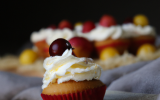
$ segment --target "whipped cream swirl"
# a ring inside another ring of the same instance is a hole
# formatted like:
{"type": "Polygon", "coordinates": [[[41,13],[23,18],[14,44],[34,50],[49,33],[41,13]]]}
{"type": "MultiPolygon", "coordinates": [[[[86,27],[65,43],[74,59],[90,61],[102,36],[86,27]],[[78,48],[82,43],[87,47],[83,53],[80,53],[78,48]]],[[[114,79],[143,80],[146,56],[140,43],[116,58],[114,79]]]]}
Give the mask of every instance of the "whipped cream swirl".
{"type": "Polygon", "coordinates": [[[34,32],[31,34],[31,38],[30,38],[33,43],[46,39],[47,37],[48,36],[53,33],[53,29],[47,28],[46,29],[42,29],[38,32],[34,32]]]}
{"type": "Polygon", "coordinates": [[[86,38],[91,41],[95,41],[93,40],[98,41],[102,41],[109,38],[116,39],[121,38],[125,38],[125,35],[122,30],[121,26],[113,26],[109,27],[97,26],[97,27],[89,32],[84,34],[85,33],[83,33],[78,30],[76,31],[78,36],[86,38]]]}
{"type": "Polygon", "coordinates": [[[46,70],[45,74],[44,75],[42,89],[46,88],[50,82],[54,83],[57,82],[59,84],[63,82],[70,81],[68,80],[80,81],[96,79],[99,79],[101,74],[101,70],[102,70],[100,66],[92,62],[94,61],[90,58],[79,58],[72,55],[72,49],[68,50],[68,48],[63,54],[62,56],[56,56],[52,57],[52,56],[45,59],[43,65],[46,70]]]}
{"type": "Polygon", "coordinates": [[[155,36],[156,35],[155,30],[152,26],[148,25],[143,27],[141,26],[137,26],[131,23],[127,23],[129,24],[124,24],[123,23],[122,28],[124,31],[128,36],[129,37],[134,37],[144,35],[148,35],[155,36]]]}
{"type": "Polygon", "coordinates": [[[59,38],[63,38],[67,40],[68,40],[75,36],[75,33],[71,30],[67,28],[63,28],[65,29],[60,30],[62,29],[57,29],[53,30],[53,33],[47,36],[46,41],[49,46],[54,40],[55,40],[59,38]]]}

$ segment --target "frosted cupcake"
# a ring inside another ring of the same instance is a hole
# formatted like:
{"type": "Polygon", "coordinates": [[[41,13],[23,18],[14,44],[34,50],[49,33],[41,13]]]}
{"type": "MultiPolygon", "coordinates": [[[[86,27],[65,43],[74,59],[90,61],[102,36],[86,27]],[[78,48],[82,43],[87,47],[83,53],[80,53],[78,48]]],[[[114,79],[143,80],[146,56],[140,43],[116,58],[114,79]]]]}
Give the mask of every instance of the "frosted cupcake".
{"type": "Polygon", "coordinates": [[[131,42],[130,51],[135,54],[136,53],[138,48],[142,45],[148,43],[154,45],[155,43],[155,39],[156,33],[154,27],[150,26],[148,20],[146,16],[142,15],[136,15],[133,20],[133,23],[127,23],[122,25],[123,31],[131,37],[131,42]]]}
{"type": "Polygon", "coordinates": [[[92,30],[86,32],[86,30],[90,28],[91,26],[92,25],[88,26],[90,25],[86,26],[84,24],[82,30],[81,34],[80,32],[78,33],[77,31],[77,35],[81,37],[84,37],[91,41],[94,41],[94,44],[96,49],[98,53],[99,54],[100,54],[102,50],[109,47],[113,47],[117,49],[121,55],[125,50],[127,50],[128,49],[130,42],[126,35],[126,33],[125,35],[123,31],[121,27],[122,26],[116,25],[116,21],[115,20],[112,16],[106,15],[104,15],[100,20],[99,25],[98,25],[94,28],[92,28],[92,30]]]}
{"type": "Polygon", "coordinates": [[[43,65],[46,70],[45,74],[44,75],[42,88],[43,90],[41,95],[43,99],[44,100],[79,100],[77,99],[84,100],[103,100],[104,92],[105,94],[106,86],[99,80],[101,73],[101,67],[93,62],[93,60],[89,58],[79,58],[72,55],[72,48],[68,41],[67,41],[63,39],[58,39],[52,43],[49,49],[50,54],[51,56],[45,59],[43,65]]]}
{"type": "Polygon", "coordinates": [[[53,29],[49,28],[45,28],[47,29],[41,29],[41,30],[37,32],[33,32],[31,35],[31,41],[35,46],[37,49],[36,49],[38,53],[39,56],[44,58],[49,56],[49,54],[48,50],[49,46],[46,42],[46,38],[50,35],[53,34],[53,29]]]}
{"type": "Polygon", "coordinates": [[[37,49],[39,56],[45,58],[49,56],[49,46],[51,42],[58,38],[63,38],[68,40],[69,39],[73,37],[74,35],[73,36],[72,26],[70,22],[66,20],[62,20],[59,24],[58,28],[56,30],[56,26],[54,25],[52,25],[45,29],[42,29],[38,32],[33,32],[31,35],[31,41],[33,42],[37,49]]]}
{"type": "Polygon", "coordinates": [[[48,35],[46,39],[47,44],[49,45],[55,40],[59,38],[62,38],[68,40],[75,36],[75,33],[71,30],[67,28],[63,28],[65,29],[57,29],[53,30],[53,33],[48,35]]]}

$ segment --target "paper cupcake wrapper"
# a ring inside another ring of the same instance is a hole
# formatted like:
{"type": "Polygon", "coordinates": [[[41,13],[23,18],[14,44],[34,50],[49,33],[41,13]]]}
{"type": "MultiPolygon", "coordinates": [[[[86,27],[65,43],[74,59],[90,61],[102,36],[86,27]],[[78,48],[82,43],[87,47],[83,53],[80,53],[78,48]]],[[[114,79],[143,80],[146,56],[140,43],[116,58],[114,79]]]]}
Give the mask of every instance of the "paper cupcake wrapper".
{"type": "Polygon", "coordinates": [[[41,96],[43,99],[44,100],[103,100],[104,95],[106,90],[106,86],[105,85],[97,88],[85,90],[81,92],[72,93],[68,94],[60,95],[49,95],[41,94],[41,96]]]}

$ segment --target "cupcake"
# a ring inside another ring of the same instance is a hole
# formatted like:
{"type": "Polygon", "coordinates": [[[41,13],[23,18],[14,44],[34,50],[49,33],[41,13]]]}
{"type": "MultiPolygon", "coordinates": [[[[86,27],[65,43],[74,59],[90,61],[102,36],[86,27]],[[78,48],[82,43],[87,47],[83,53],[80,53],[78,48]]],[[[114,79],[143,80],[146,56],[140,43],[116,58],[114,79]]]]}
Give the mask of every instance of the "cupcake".
{"type": "Polygon", "coordinates": [[[38,52],[39,57],[43,57],[44,58],[49,56],[49,54],[48,50],[49,46],[46,41],[46,39],[49,35],[53,33],[53,29],[49,28],[45,28],[47,29],[41,29],[41,30],[37,32],[33,32],[31,35],[31,41],[34,45],[36,48],[37,54],[38,52]]]}
{"type": "Polygon", "coordinates": [[[91,58],[79,58],[72,55],[72,48],[68,41],[67,41],[63,39],[57,39],[50,45],[49,52],[51,56],[46,58],[43,65],[46,70],[45,74],[44,75],[42,88],[43,90],[41,95],[43,99],[44,100],[103,100],[104,94],[105,94],[106,86],[99,80],[101,73],[101,68],[99,65],[95,64],[91,58]]]}
{"type": "Polygon", "coordinates": [[[49,46],[51,42],[58,38],[63,38],[68,40],[69,39],[73,37],[74,35],[72,31],[72,26],[70,22],[66,20],[62,20],[59,24],[58,28],[57,29],[55,25],[52,25],[45,29],[42,29],[38,32],[33,32],[31,35],[31,40],[34,44],[36,47],[37,53],[38,51],[39,56],[44,58],[49,57],[49,46]]]}
{"type": "Polygon", "coordinates": [[[63,38],[67,40],[68,40],[74,37],[75,35],[75,34],[72,30],[68,28],[63,28],[65,29],[57,29],[53,30],[53,33],[48,35],[46,39],[47,46],[48,45],[49,45],[55,40],[59,38],[63,38]]]}
{"type": "Polygon", "coordinates": [[[100,54],[102,50],[109,47],[113,47],[117,49],[120,54],[121,54],[126,50],[128,49],[130,42],[128,38],[126,38],[126,37],[121,27],[122,26],[116,25],[116,21],[115,20],[112,16],[106,15],[104,15],[101,19],[98,25],[96,22],[96,25],[90,22],[91,23],[86,24],[87,22],[83,24],[82,29],[82,31],[77,31],[77,35],[81,37],[87,38],[88,40],[92,41],[94,45],[98,55],[100,54]]]}
{"type": "Polygon", "coordinates": [[[146,16],[142,15],[136,15],[133,19],[133,24],[132,22],[123,24],[122,27],[123,31],[130,36],[131,40],[131,44],[130,49],[129,51],[134,54],[136,54],[137,51],[139,47],[143,45],[144,44],[148,43],[154,45],[155,43],[155,39],[156,33],[154,27],[150,26],[148,20],[146,16]]]}
{"type": "Polygon", "coordinates": [[[94,36],[96,41],[95,42],[95,46],[99,54],[100,54],[102,50],[107,48],[110,47],[116,48],[121,55],[125,50],[127,50],[128,49],[130,42],[128,38],[124,33],[121,27],[122,26],[117,25],[115,20],[112,16],[108,15],[105,15],[100,19],[99,26],[92,34],[94,34],[91,36],[94,36]]]}
{"type": "Polygon", "coordinates": [[[126,38],[125,35],[122,30],[121,26],[117,25],[116,26],[116,22],[115,20],[112,16],[106,15],[104,15],[100,20],[99,25],[96,25],[96,28],[92,29],[86,36],[89,40],[94,41],[94,45],[98,54],[100,54],[102,50],[109,47],[113,47],[117,49],[120,54],[121,54],[126,50],[128,49],[129,43],[130,45],[129,39],[126,38]]]}

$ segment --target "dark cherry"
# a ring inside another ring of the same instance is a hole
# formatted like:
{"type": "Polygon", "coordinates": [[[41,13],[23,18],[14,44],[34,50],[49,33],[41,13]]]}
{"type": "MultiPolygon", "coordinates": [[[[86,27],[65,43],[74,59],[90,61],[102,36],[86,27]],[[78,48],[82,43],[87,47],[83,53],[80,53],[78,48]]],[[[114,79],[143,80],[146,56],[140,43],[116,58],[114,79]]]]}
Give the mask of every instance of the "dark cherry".
{"type": "Polygon", "coordinates": [[[56,40],[52,42],[52,43],[49,48],[49,52],[50,56],[61,56],[66,49],[71,49],[72,47],[70,43],[66,40],[62,38],[60,38],[56,40]]]}
{"type": "Polygon", "coordinates": [[[131,17],[129,17],[125,19],[123,23],[127,23],[125,24],[129,23],[133,23],[133,18],[131,17]]]}

